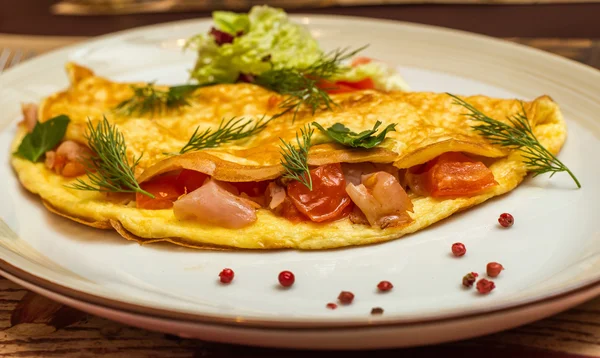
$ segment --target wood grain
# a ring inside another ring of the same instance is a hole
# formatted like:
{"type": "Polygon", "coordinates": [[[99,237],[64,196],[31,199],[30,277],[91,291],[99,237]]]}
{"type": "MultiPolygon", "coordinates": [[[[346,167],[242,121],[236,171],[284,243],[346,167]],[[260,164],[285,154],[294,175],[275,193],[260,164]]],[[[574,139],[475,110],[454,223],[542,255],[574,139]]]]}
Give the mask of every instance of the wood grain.
{"type": "Polygon", "coordinates": [[[541,38],[506,38],[508,40],[519,43],[562,56],[582,63],[600,69],[600,39],[563,39],[541,38]]]}
{"type": "MultiPolygon", "coordinates": [[[[45,357],[98,357],[105,356],[121,358],[154,357],[296,357],[329,358],[333,352],[306,352],[255,348],[209,343],[196,340],[189,340],[130,327],[71,309],[29,292],[6,279],[0,278],[0,357],[40,358],[45,357]]],[[[415,358],[461,357],[466,358],[553,358],[600,357],[600,297],[573,309],[544,320],[512,330],[475,339],[449,344],[404,350],[389,350],[362,352],[361,356],[388,358],[408,357],[415,358]]],[[[508,38],[510,40],[560,55],[600,69],[600,39],[508,38]]],[[[80,41],[86,38],[47,38],[0,35],[0,48],[8,46],[18,46],[23,49],[40,53],[80,41]]]]}

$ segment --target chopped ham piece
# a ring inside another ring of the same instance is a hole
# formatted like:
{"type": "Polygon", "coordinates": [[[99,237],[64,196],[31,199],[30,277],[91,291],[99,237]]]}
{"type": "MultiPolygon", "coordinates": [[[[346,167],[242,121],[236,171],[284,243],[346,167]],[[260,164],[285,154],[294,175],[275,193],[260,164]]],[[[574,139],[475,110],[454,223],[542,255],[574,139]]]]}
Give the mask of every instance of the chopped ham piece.
{"type": "MultiPolygon", "coordinates": [[[[361,180],[361,184],[357,185],[351,183],[346,186],[346,191],[354,203],[364,215],[370,225],[384,228],[402,225],[411,222],[412,220],[407,211],[413,211],[413,205],[406,193],[395,176],[387,172],[380,171],[375,173],[362,176],[361,180]]],[[[351,216],[357,222],[361,221],[360,215],[355,214],[351,216]]]]}
{"type": "MultiPolygon", "coordinates": [[[[49,151],[45,153],[45,164],[47,168],[51,170],[55,168],[55,166],[58,166],[56,152],[54,151],[49,151]]],[[[61,165],[64,166],[64,163],[61,165]]]]}
{"type": "Polygon", "coordinates": [[[381,171],[386,172],[394,176],[399,181],[399,172],[400,170],[391,164],[374,163],[368,162],[364,162],[362,163],[342,163],[342,168],[346,182],[356,185],[360,184],[363,176],[366,175],[381,171]]]}
{"type": "Polygon", "coordinates": [[[38,121],[38,105],[31,103],[26,103],[21,105],[21,109],[22,107],[23,120],[28,132],[31,133],[36,125],[38,121]]]}
{"type": "Polygon", "coordinates": [[[271,182],[267,187],[265,195],[267,200],[268,205],[270,209],[274,209],[283,203],[286,197],[286,193],[285,188],[281,187],[275,182],[271,182]]]}
{"type": "Polygon", "coordinates": [[[257,204],[250,200],[241,197],[235,194],[236,190],[231,185],[212,179],[210,179],[201,187],[183,196],[172,204],[175,217],[181,220],[187,220],[189,219],[228,228],[241,228],[251,224],[257,220],[256,211],[257,204]]]}
{"type": "Polygon", "coordinates": [[[67,177],[75,177],[86,173],[85,166],[81,161],[88,157],[92,154],[88,148],[73,141],[68,140],[61,143],[55,151],[50,151],[46,152],[46,157],[45,164],[48,169],[53,170],[58,174],[67,177]]]}

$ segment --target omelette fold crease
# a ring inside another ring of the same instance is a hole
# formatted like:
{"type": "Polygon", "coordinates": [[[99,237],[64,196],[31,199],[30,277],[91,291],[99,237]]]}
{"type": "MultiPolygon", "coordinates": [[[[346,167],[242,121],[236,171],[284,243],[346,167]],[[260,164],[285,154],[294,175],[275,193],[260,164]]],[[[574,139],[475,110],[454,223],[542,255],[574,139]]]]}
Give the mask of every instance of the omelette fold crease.
{"type": "MultiPolygon", "coordinates": [[[[66,67],[71,84],[66,90],[49,96],[40,104],[39,117],[42,122],[62,113],[72,118],[65,137],[86,145],[85,134],[87,120],[98,121],[105,117],[124,134],[130,157],[143,154],[136,175],[139,182],[144,182],[160,174],[184,168],[203,172],[218,180],[236,182],[276,179],[282,175],[280,139],[293,142],[301,127],[314,121],[326,128],[340,122],[356,133],[371,128],[378,119],[385,125],[396,122],[396,131],[389,133],[381,145],[372,149],[354,149],[341,146],[316,130],[309,156],[309,165],[370,162],[392,164],[401,169],[424,163],[445,152],[463,152],[479,158],[490,168],[498,185],[480,195],[447,199],[438,199],[410,194],[415,210],[410,214],[414,221],[407,225],[382,229],[353,223],[348,218],[326,223],[302,222],[296,224],[263,209],[257,209],[257,221],[249,226],[235,230],[176,219],[171,209],[157,210],[137,209],[134,202],[125,203],[119,198],[96,192],[78,191],[64,186],[73,180],[56,174],[46,168],[43,163],[35,163],[13,156],[11,162],[23,187],[40,197],[50,211],[89,226],[117,231],[124,238],[142,243],[167,242],[194,248],[213,249],[326,249],[369,244],[392,240],[423,229],[458,212],[515,189],[528,174],[519,152],[492,145],[470,128],[474,123],[466,117],[464,108],[453,104],[451,97],[444,93],[418,92],[381,92],[372,90],[330,95],[338,106],[311,114],[309,110],[300,111],[294,122],[289,114],[270,121],[263,131],[249,138],[212,148],[180,155],[175,154],[184,146],[195,129],[216,128],[223,119],[239,117],[255,120],[278,113],[277,101],[281,101],[281,96],[256,85],[244,83],[216,85],[195,90],[189,105],[180,110],[153,116],[120,116],[111,109],[132,95],[131,83],[118,83],[96,75],[91,70],[70,62],[66,67]]],[[[541,96],[524,104],[537,139],[554,154],[558,154],[566,139],[566,125],[558,106],[549,96],[541,96]]],[[[520,101],[475,95],[461,97],[492,118],[503,121],[520,110],[520,101]]],[[[18,146],[26,131],[23,126],[19,126],[12,149],[18,146]]]]}

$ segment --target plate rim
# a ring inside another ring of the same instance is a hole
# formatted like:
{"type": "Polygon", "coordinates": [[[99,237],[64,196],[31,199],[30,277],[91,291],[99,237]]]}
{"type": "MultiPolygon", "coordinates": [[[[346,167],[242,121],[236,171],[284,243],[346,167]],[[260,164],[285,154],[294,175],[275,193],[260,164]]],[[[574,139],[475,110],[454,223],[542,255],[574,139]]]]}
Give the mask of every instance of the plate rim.
{"type": "MultiPolygon", "coordinates": [[[[483,308],[468,314],[453,312],[438,316],[406,319],[401,317],[377,319],[369,318],[355,318],[351,320],[335,319],[318,322],[292,319],[280,320],[276,318],[268,319],[239,319],[228,317],[223,317],[218,314],[206,314],[185,312],[141,305],[104,297],[65,286],[32,274],[9,263],[0,258],[0,272],[4,271],[34,285],[70,298],[109,308],[157,317],[203,323],[261,328],[312,329],[336,329],[347,328],[351,329],[363,327],[420,324],[488,314],[532,305],[572,294],[600,283],[600,277],[569,286],[564,286],[537,297],[522,299],[518,301],[489,309],[483,308]]],[[[561,65],[577,71],[584,71],[588,74],[600,79],[600,71],[588,65],[549,52],[499,38],[472,32],[439,26],[403,21],[365,17],[299,13],[289,15],[292,19],[308,18],[323,21],[332,20],[337,21],[344,20],[405,26],[412,28],[443,32],[456,35],[469,37],[475,40],[484,41],[497,46],[503,46],[536,56],[552,59],[561,65]]],[[[109,39],[129,34],[142,33],[146,31],[204,22],[210,20],[210,17],[200,17],[192,19],[166,22],[127,29],[89,38],[83,41],[49,51],[33,59],[33,61],[42,61],[55,56],[66,56],[73,51],[85,48],[109,39]]],[[[12,74],[23,66],[16,66],[0,75],[0,81],[12,74]]],[[[2,130],[7,130],[6,126],[2,130]]]]}
{"type": "Polygon", "coordinates": [[[427,342],[415,342],[398,344],[397,340],[384,339],[386,343],[366,344],[350,347],[342,341],[333,339],[324,344],[318,342],[313,338],[294,339],[292,344],[274,343],[270,340],[266,343],[260,341],[265,335],[280,334],[298,334],[323,336],[347,333],[355,334],[357,332],[364,334],[374,331],[379,332],[383,330],[388,332],[403,329],[413,330],[442,325],[458,325],[468,322],[475,323],[482,319],[482,315],[470,317],[458,317],[451,320],[420,323],[411,326],[405,325],[397,325],[361,327],[351,328],[344,330],[333,329],[323,330],[291,330],[263,327],[248,327],[230,326],[201,322],[191,322],[151,316],[108,308],[62,295],[27,282],[0,270],[0,276],[10,275],[9,280],[25,286],[33,292],[87,313],[143,329],[169,334],[174,334],[187,339],[194,338],[208,340],[189,331],[196,328],[235,332],[246,332],[251,335],[242,339],[223,339],[221,333],[218,339],[207,339],[224,344],[240,344],[257,347],[287,349],[293,348],[303,350],[309,349],[344,350],[387,349],[404,348],[446,343],[459,340],[472,339],[537,321],[569,309],[596,297],[600,289],[600,283],[580,290],[574,291],[563,297],[553,299],[522,307],[512,308],[503,312],[493,312],[493,314],[528,316],[522,323],[511,324],[506,328],[502,329],[492,328],[485,332],[463,331],[458,337],[441,339],[437,336],[430,337],[427,342]],[[140,322],[144,320],[157,320],[163,327],[166,322],[171,328],[166,329],[157,329],[140,322]],[[571,301],[558,310],[554,309],[549,310],[548,306],[559,305],[571,301]],[[531,319],[531,315],[546,308],[546,313],[538,314],[537,318],[531,319]],[[172,324],[185,326],[176,329],[172,324]]]}
{"type": "Polygon", "coordinates": [[[532,307],[553,301],[562,301],[586,291],[600,287],[600,279],[574,288],[557,292],[539,299],[525,300],[519,304],[507,305],[501,308],[491,309],[486,309],[467,314],[449,314],[445,316],[406,320],[399,319],[391,320],[368,319],[364,322],[328,322],[324,323],[306,322],[281,322],[269,320],[243,320],[230,319],[217,316],[194,314],[138,305],[106,298],[70,288],[34,275],[11,264],[0,258],[0,274],[7,273],[29,284],[68,298],[100,307],[143,316],[191,323],[206,324],[224,327],[267,329],[283,329],[301,332],[305,331],[352,330],[366,328],[403,326],[411,326],[475,318],[494,313],[494,314],[532,307]]]}

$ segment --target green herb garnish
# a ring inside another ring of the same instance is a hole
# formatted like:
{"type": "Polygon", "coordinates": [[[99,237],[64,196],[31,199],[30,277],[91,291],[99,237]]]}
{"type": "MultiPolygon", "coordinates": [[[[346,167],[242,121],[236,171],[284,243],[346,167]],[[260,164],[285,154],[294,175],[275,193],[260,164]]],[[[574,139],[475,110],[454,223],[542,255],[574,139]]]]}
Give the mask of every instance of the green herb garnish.
{"type": "Polygon", "coordinates": [[[186,145],[178,152],[181,154],[191,151],[195,151],[215,147],[224,143],[242,139],[256,134],[264,129],[270,120],[265,121],[263,116],[260,120],[255,121],[253,125],[249,125],[254,121],[233,117],[227,121],[222,120],[218,128],[213,131],[210,127],[203,132],[199,132],[199,127],[197,127],[186,145]]]}
{"type": "Polygon", "coordinates": [[[567,172],[575,182],[578,188],[581,188],[581,184],[572,172],[557,158],[540,143],[534,134],[522,102],[520,102],[521,112],[507,118],[510,125],[489,117],[467,102],[452,94],[448,94],[454,99],[453,103],[462,106],[467,109],[470,113],[464,115],[475,121],[483,123],[472,127],[484,137],[494,144],[513,149],[518,149],[524,153],[524,162],[530,171],[534,173],[534,177],[546,173],[551,173],[550,177],[559,172],[567,172]]]}
{"type": "Polygon", "coordinates": [[[337,50],[322,57],[310,66],[303,68],[290,68],[270,69],[256,76],[255,83],[270,90],[274,91],[280,94],[288,96],[280,105],[284,113],[293,112],[293,121],[302,106],[308,107],[313,115],[317,110],[322,109],[332,110],[332,106],[336,104],[331,98],[327,92],[328,88],[320,88],[321,81],[329,79],[350,69],[342,65],[342,61],[351,58],[367,46],[350,52],[346,50],[337,50]]]}
{"type": "Polygon", "coordinates": [[[37,122],[32,132],[25,135],[15,154],[19,155],[28,160],[36,163],[46,152],[54,148],[63,138],[66,132],[67,127],[70,121],[69,117],[65,115],[60,115],[43,122],[37,122]]]}
{"type": "Polygon", "coordinates": [[[296,140],[298,148],[295,148],[291,143],[287,143],[280,138],[283,145],[281,148],[282,157],[281,162],[287,173],[282,177],[298,181],[304,185],[312,191],[312,180],[308,164],[308,153],[311,146],[311,140],[314,130],[308,124],[305,129],[301,129],[302,141],[296,133],[296,140]]]}
{"type": "Polygon", "coordinates": [[[124,136],[116,127],[111,125],[105,117],[103,121],[99,122],[95,128],[90,120],[88,120],[88,133],[86,133],[86,137],[89,147],[94,154],[89,158],[84,159],[82,162],[86,168],[87,176],[90,180],[90,184],[78,178],[76,183],[67,187],[79,190],[106,192],[139,193],[149,196],[154,199],[154,196],[141,188],[135,177],[135,169],[142,155],[137,158],[133,157],[130,165],[127,156],[127,149],[124,136]]]}
{"type": "Polygon", "coordinates": [[[377,120],[372,130],[367,130],[357,133],[351,131],[341,123],[337,123],[325,130],[320,124],[313,122],[313,124],[322,132],[339,143],[343,145],[355,148],[361,147],[362,148],[372,148],[380,144],[385,138],[388,132],[395,131],[396,124],[390,124],[386,127],[378,134],[374,136],[382,122],[377,120]]]}
{"type": "Polygon", "coordinates": [[[167,111],[180,109],[189,105],[188,96],[195,90],[201,87],[212,85],[212,83],[198,84],[192,84],[173,86],[167,90],[157,89],[154,83],[150,83],[145,86],[132,86],[133,96],[128,99],[121,102],[115,108],[115,113],[128,116],[135,115],[142,115],[149,114],[153,116],[158,113],[161,114],[167,111]]]}

